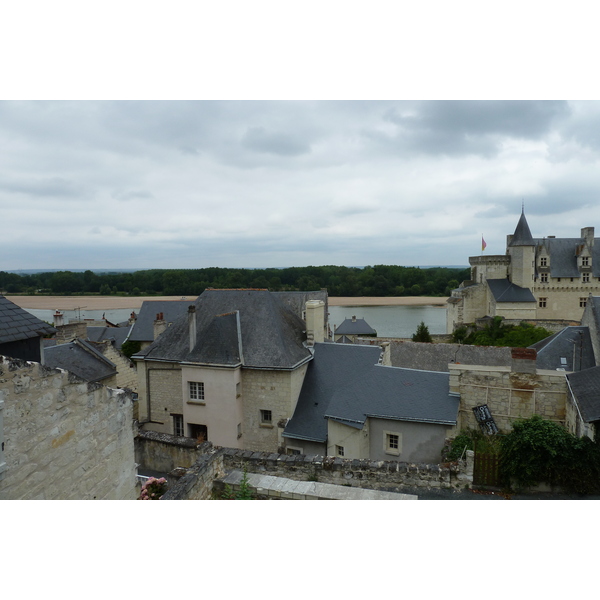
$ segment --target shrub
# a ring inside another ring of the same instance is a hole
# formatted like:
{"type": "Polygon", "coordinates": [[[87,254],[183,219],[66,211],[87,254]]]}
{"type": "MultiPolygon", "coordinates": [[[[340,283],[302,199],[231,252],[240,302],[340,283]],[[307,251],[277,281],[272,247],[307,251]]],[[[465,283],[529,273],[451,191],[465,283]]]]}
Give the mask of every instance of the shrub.
{"type": "Polygon", "coordinates": [[[143,484],[138,500],[159,500],[167,490],[167,486],[166,479],[162,477],[158,478],[151,477],[143,484]]]}

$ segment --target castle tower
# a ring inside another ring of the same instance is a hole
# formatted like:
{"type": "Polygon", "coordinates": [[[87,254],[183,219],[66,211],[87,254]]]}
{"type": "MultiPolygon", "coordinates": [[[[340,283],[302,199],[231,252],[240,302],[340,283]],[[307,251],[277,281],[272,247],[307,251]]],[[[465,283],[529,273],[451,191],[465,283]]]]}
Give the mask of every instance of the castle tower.
{"type": "Polygon", "coordinates": [[[511,258],[511,262],[509,270],[509,278],[512,283],[521,287],[529,288],[534,284],[535,268],[535,257],[536,245],[524,214],[524,209],[522,209],[522,213],[514,233],[515,234],[507,236],[507,253],[511,258]]]}

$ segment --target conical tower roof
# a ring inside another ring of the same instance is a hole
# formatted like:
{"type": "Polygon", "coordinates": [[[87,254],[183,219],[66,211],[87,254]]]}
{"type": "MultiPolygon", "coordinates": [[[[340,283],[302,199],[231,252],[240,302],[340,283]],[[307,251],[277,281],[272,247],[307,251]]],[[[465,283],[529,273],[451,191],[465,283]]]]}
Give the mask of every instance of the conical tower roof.
{"type": "Polygon", "coordinates": [[[524,210],[522,210],[522,213],[518,223],[511,241],[509,245],[512,246],[531,246],[535,245],[528,223],[524,214],[524,210]]]}

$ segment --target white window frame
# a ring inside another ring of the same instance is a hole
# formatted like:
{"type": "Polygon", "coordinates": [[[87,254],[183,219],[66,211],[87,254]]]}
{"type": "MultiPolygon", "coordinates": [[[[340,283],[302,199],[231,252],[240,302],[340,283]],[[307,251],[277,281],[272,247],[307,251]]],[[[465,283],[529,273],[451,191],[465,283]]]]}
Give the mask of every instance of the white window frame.
{"type": "Polygon", "coordinates": [[[205,404],[205,391],[204,382],[194,381],[188,381],[188,402],[196,403],[201,404],[205,404]]]}
{"type": "Polygon", "coordinates": [[[400,456],[402,452],[402,435],[399,431],[395,431],[383,430],[383,450],[385,454],[396,456],[400,456]],[[391,444],[393,435],[396,439],[395,444],[391,444]],[[393,446],[397,445],[397,447],[393,446]]]}
{"type": "Polygon", "coordinates": [[[580,297],[579,302],[579,304],[580,308],[585,308],[587,304],[587,297],[580,297]]]}
{"type": "Polygon", "coordinates": [[[300,447],[288,446],[286,448],[286,454],[289,455],[298,455],[303,454],[303,448],[300,447]]]}
{"type": "Polygon", "coordinates": [[[547,297],[540,297],[539,300],[538,307],[541,308],[546,308],[547,306],[547,297]]]}
{"type": "Polygon", "coordinates": [[[335,448],[336,450],[336,456],[343,457],[345,456],[345,450],[344,446],[341,446],[336,444],[335,448]]]}
{"type": "Polygon", "coordinates": [[[540,282],[543,283],[548,283],[548,277],[547,273],[542,273],[540,276],[540,282]]]}

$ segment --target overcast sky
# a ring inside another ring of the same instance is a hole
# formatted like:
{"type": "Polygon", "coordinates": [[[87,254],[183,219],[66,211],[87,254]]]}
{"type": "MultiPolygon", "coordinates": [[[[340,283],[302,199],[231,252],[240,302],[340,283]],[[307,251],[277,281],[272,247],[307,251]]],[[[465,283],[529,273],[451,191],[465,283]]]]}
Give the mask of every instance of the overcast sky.
{"type": "Polygon", "coordinates": [[[2,211],[0,270],[26,269],[117,268],[272,267],[336,264],[467,265],[469,256],[481,253],[482,234],[488,244],[486,254],[504,254],[506,235],[514,231],[523,201],[533,236],[578,237],[582,226],[600,226],[600,102],[526,101],[381,101],[116,101],[30,102],[4,101],[0,103],[0,204],[2,211]]]}

